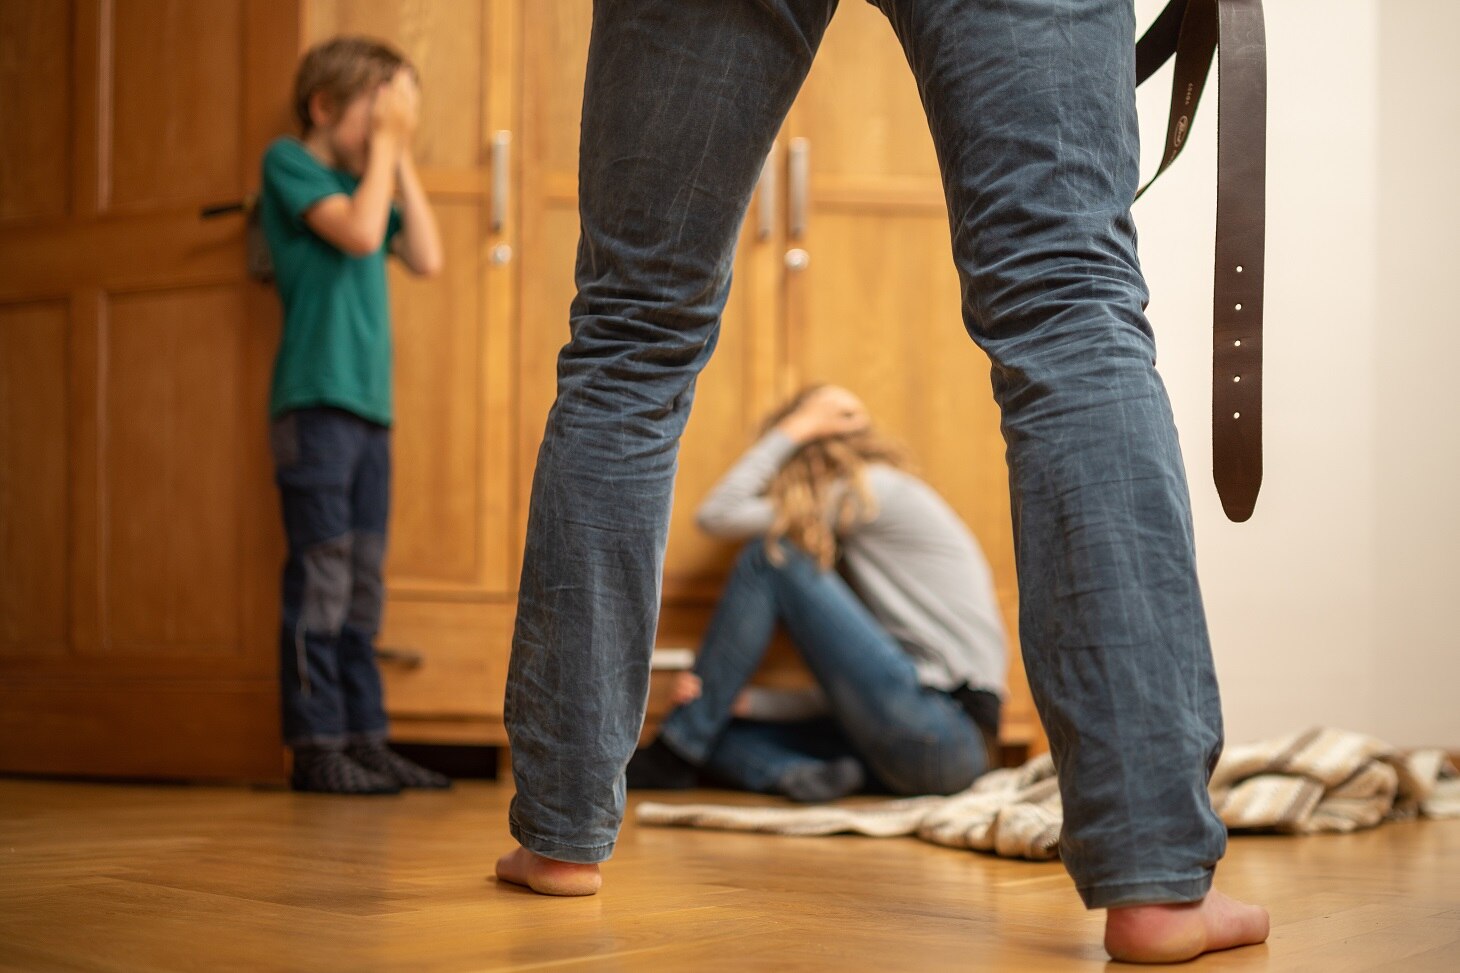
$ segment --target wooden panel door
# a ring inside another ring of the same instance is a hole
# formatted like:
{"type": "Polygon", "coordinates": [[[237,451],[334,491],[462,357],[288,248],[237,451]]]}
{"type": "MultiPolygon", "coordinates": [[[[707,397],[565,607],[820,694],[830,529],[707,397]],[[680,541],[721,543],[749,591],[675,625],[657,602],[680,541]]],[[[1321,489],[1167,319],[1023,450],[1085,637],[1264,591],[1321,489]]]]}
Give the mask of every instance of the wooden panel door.
{"type": "Polygon", "coordinates": [[[959,284],[952,262],[947,215],[931,138],[905,57],[885,17],[869,4],[843,4],[831,25],[785,129],[792,192],[798,167],[808,173],[804,228],[793,227],[785,249],[783,324],[784,380],[787,391],[813,380],[845,385],[864,398],[877,424],[910,447],[922,476],[944,496],[974,533],[990,561],[1010,641],[1009,701],[1005,727],[1010,740],[1034,742],[1040,733],[1018,653],[1016,584],[1004,446],[990,387],[988,360],[971,341],[962,325],[959,284]]]}
{"type": "Polygon", "coordinates": [[[242,220],[199,221],[199,205],[239,198],[257,185],[258,160],[269,138],[285,128],[297,35],[295,4],[262,0],[9,0],[0,7],[0,65],[0,368],[0,770],[203,778],[276,777],[282,773],[276,682],[277,580],[283,545],[267,456],[266,388],[278,330],[277,301],[267,288],[245,279],[242,220]]]}

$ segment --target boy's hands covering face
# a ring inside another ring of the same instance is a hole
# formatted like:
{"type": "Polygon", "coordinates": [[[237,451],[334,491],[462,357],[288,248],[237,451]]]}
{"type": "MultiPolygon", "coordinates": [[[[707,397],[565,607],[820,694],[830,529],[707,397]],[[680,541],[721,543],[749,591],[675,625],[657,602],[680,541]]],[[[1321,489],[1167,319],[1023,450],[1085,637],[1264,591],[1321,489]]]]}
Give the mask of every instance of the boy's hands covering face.
{"type": "Polygon", "coordinates": [[[372,131],[389,134],[404,142],[409,141],[417,126],[419,103],[419,89],[414,74],[407,68],[400,68],[390,80],[380,86],[375,95],[371,115],[372,131]]]}

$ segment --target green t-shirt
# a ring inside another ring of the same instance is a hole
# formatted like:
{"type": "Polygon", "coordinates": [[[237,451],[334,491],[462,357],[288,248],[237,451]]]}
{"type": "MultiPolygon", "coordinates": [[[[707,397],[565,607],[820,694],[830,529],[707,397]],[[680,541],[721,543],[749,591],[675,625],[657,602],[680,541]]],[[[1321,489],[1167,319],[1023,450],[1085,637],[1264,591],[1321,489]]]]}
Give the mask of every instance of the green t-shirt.
{"type": "Polygon", "coordinates": [[[381,250],[362,257],[351,256],[315,234],[302,219],[305,211],[328,195],[354,193],[359,180],[349,173],[324,166],[298,140],[286,137],[275,140],[264,153],[260,221],[271,253],[284,315],[283,335],[274,368],[270,400],[270,416],[309,406],[333,406],[385,426],[392,422],[391,343],[385,258],[391,240],[400,227],[400,214],[393,205],[381,250]]]}

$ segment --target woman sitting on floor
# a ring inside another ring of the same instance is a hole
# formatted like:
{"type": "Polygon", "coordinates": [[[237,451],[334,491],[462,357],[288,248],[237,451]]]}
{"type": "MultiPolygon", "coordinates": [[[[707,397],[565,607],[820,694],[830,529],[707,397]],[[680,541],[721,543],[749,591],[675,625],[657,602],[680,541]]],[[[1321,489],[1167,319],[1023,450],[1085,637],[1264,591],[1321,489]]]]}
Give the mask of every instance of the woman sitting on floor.
{"type": "Polygon", "coordinates": [[[874,432],[864,404],[845,388],[822,386],[807,388],[767,421],[763,436],[714,487],[697,514],[700,528],[720,537],[751,540],[738,558],[700,649],[693,672],[675,685],[677,707],[666,719],[655,742],[635,755],[627,770],[630,788],[688,788],[703,775],[719,783],[803,801],[830,801],[870,786],[903,795],[952,793],[964,789],[989,767],[996,745],[1006,658],[1005,640],[987,563],[972,535],[938,494],[909,471],[903,453],[874,432]],[[786,630],[818,684],[812,697],[746,689],[780,623],[786,630]]]}

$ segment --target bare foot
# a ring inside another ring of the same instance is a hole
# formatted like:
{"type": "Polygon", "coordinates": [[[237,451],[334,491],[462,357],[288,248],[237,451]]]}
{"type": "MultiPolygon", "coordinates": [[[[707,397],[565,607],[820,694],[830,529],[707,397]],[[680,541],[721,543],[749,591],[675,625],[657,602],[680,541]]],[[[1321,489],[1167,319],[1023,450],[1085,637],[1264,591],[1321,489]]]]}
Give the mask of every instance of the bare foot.
{"type": "Polygon", "coordinates": [[[1110,956],[1118,961],[1144,963],[1165,963],[1186,961],[1204,953],[1264,942],[1269,935],[1269,917],[1265,908],[1240,902],[1213,890],[1199,903],[1134,906],[1108,909],[1104,946],[1110,956]]]}
{"type": "Polygon", "coordinates": [[[585,896],[595,894],[601,886],[602,880],[599,865],[570,863],[542,857],[524,848],[519,847],[498,860],[495,873],[499,880],[527,887],[540,894],[558,896],[585,896]]]}

